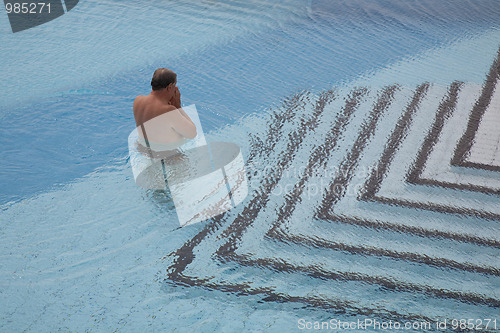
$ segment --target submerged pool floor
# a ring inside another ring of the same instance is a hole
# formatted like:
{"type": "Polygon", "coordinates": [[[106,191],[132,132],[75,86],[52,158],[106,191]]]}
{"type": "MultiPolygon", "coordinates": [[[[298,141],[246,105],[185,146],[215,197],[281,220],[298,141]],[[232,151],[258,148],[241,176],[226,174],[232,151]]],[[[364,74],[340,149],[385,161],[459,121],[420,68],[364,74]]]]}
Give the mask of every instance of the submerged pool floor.
{"type": "Polygon", "coordinates": [[[250,150],[248,163],[267,167],[256,167],[251,181],[255,186],[246,203],[234,211],[209,221],[195,237],[187,242],[172,255],[167,278],[180,284],[241,295],[258,295],[266,302],[299,304],[333,313],[338,320],[352,321],[374,318],[385,321],[432,323],[433,331],[437,321],[455,322],[462,317],[494,318],[499,305],[500,263],[499,259],[500,181],[498,170],[465,164],[456,156],[471,137],[467,127],[485,112],[500,77],[500,61],[497,57],[483,86],[454,81],[449,87],[423,83],[412,89],[395,84],[374,92],[366,87],[356,87],[351,90],[331,90],[314,97],[306,93],[292,97],[267,123],[267,131],[256,133],[250,150]]]}
{"type": "MultiPolygon", "coordinates": [[[[291,96],[270,114],[249,117],[242,122],[207,136],[208,141],[235,140],[245,152],[249,181],[249,197],[236,208],[209,221],[178,229],[174,207],[163,191],[145,191],[135,186],[130,168],[124,161],[101,169],[59,191],[45,193],[5,208],[6,223],[2,224],[4,265],[2,296],[11,305],[2,309],[2,329],[21,327],[28,331],[88,330],[105,331],[165,330],[170,331],[293,331],[317,321],[371,322],[421,325],[413,331],[433,331],[436,323],[469,317],[479,319],[495,318],[499,305],[500,261],[499,208],[500,178],[493,165],[467,165],[459,155],[478,132],[475,120],[492,107],[500,72],[498,57],[483,84],[455,81],[448,85],[423,82],[414,86],[395,84],[380,87],[353,85],[326,90],[318,94],[305,91],[291,96]],[[26,229],[23,235],[16,233],[22,220],[26,229]],[[143,200],[148,205],[134,205],[134,200],[143,200]],[[109,188],[117,192],[109,197],[109,188]],[[35,219],[33,212],[42,212],[35,219]]],[[[381,331],[376,327],[365,327],[364,331],[381,331]]]]}

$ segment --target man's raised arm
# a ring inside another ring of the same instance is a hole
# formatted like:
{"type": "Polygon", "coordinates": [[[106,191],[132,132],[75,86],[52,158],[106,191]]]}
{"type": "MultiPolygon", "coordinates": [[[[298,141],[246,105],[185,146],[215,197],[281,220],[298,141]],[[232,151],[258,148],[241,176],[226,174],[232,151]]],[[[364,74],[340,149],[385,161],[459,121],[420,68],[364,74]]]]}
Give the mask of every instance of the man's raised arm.
{"type": "Polygon", "coordinates": [[[182,136],[188,139],[193,139],[196,137],[197,133],[196,127],[194,123],[185,112],[182,108],[178,108],[178,109],[171,112],[176,112],[176,118],[172,128],[182,136]]]}
{"type": "Polygon", "coordinates": [[[177,108],[177,110],[172,112],[178,112],[175,123],[172,128],[182,136],[189,139],[193,139],[196,137],[197,133],[196,127],[194,123],[181,107],[180,92],[177,86],[171,101],[171,104],[177,108]]]}

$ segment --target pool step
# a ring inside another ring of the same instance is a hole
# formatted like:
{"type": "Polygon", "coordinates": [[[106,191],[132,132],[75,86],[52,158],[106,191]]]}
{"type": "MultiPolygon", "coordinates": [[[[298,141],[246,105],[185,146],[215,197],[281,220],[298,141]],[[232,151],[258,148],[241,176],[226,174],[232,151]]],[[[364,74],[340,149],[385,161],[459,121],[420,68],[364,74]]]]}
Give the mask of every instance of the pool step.
{"type": "Polygon", "coordinates": [[[248,160],[255,166],[251,194],[241,207],[209,222],[201,232],[173,255],[167,278],[182,284],[248,295],[262,294],[263,300],[298,303],[349,314],[387,318],[433,320],[461,315],[476,316],[491,315],[500,304],[497,286],[500,280],[500,238],[498,234],[498,175],[489,170],[477,172],[468,167],[452,165],[451,160],[460,138],[455,129],[464,128],[474,101],[481,93],[481,87],[455,81],[447,88],[424,82],[413,90],[395,85],[376,91],[360,87],[327,92],[317,97],[305,93],[292,97],[283,109],[270,117],[269,127],[253,137],[248,160]]]}

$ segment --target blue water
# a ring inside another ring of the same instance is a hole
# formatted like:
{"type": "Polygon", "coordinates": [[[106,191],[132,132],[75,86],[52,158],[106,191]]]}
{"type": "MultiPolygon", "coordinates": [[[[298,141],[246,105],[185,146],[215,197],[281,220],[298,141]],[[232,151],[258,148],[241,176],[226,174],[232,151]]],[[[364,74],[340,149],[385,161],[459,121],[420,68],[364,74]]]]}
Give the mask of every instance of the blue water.
{"type": "MultiPolygon", "coordinates": [[[[196,104],[205,133],[218,133],[253,116],[260,116],[280,107],[283,100],[298,91],[318,92],[333,87],[343,87],[359,82],[375,86],[392,83],[412,86],[426,80],[445,85],[455,80],[482,84],[500,44],[500,3],[494,0],[466,1],[316,1],[209,1],[179,2],[83,1],[69,13],[47,24],[12,35],[5,14],[0,25],[0,42],[3,46],[0,70],[0,136],[2,161],[0,166],[1,245],[0,331],[109,331],[113,330],[134,331],[149,326],[149,331],[175,328],[181,331],[202,331],[277,330],[280,326],[295,327],[297,316],[318,316],[294,305],[259,304],[259,298],[241,301],[234,295],[162,284],[162,258],[201,230],[201,225],[173,232],[176,220],[160,194],[143,191],[135,187],[127,158],[127,138],[134,126],[132,103],[136,95],[149,93],[149,81],[155,68],[168,67],[177,72],[183,104],[196,104]],[[228,311],[228,320],[215,324],[211,318],[218,317],[221,311],[228,311]],[[74,282],[78,281],[73,290],[67,290],[74,282]]],[[[233,129],[236,142],[243,146],[249,139],[233,129]]]]}
{"type": "MultiPolygon", "coordinates": [[[[313,1],[309,7],[308,2],[290,3],[276,17],[256,18],[256,12],[238,12],[238,6],[229,4],[228,19],[219,21],[197,22],[205,31],[193,36],[194,42],[179,32],[155,47],[151,57],[144,55],[135,63],[126,62],[111,75],[95,78],[100,72],[91,70],[95,66],[101,70],[101,62],[121,63],[119,59],[135,53],[118,50],[112,54],[102,45],[104,58],[95,50],[89,55],[80,51],[91,52],[93,40],[68,52],[72,59],[71,66],[62,64],[56,59],[41,65],[36,83],[29,76],[25,84],[18,77],[28,75],[23,67],[34,55],[34,49],[23,40],[38,40],[35,49],[45,57],[49,51],[60,58],[59,49],[50,49],[49,45],[61,37],[59,32],[30,30],[14,36],[4,29],[10,52],[3,55],[5,69],[9,75],[1,83],[1,90],[10,94],[4,97],[4,103],[15,100],[17,107],[7,106],[2,111],[1,136],[4,151],[0,179],[3,186],[0,202],[4,203],[37,193],[47,188],[84,175],[103,164],[126,155],[125,139],[133,123],[131,105],[136,95],[147,93],[151,73],[157,67],[167,66],[178,72],[184,104],[197,104],[205,130],[212,130],[233,122],[248,114],[279,104],[281,99],[299,90],[318,90],[341,84],[366,73],[407,58],[411,58],[426,50],[438,49],[458,40],[481,34],[495,26],[498,15],[494,1],[480,1],[467,11],[468,2],[456,2],[434,6],[420,4],[425,10],[380,1],[369,5],[362,2],[343,2],[333,5],[328,1],[313,1]],[[196,46],[181,55],[169,54],[170,40],[201,44],[196,40],[223,25],[226,32],[239,26],[246,14],[250,22],[262,20],[272,27],[243,28],[243,34],[211,45],[196,46]],[[81,67],[79,61],[87,65],[72,81],[72,66],[81,67]],[[43,94],[41,85],[55,88],[43,94]],[[166,58],[150,62],[164,53],[166,58]],[[25,49],[31,50],[32,54],[25,54],[25,49]],[[90,82],[85,83],[86,72],[90,82]],[[21,53],[14,57],[11,52],[21,53]]],[[[453,79],[481,81],[487,68],[483,66],[472,78],[451,63],[448,71],[454,71],[453,79]]],[[[156,34],[143,32],[152,36],[131,42],[129,47],[148,48],[150,43],[158,43],[156,34]]],[[[191,10],[194,17],[202,7],[172,9],[172,15],[182,22],[191,10]]],[[[110,33],[114,39],[120,39],[122,30],[115,28],[127,18],[119,18],[110,33]]],[[[80,6],[74,19],[77,23],[87,8],[80,6]]],[[[135,6],[110,2],[109,7],[131,7],[131,16],[135,6]]],[[[439,75],[430,70],[425,79],[432,80],[439,75]]],[[[105,7],[100,9],[102,19],[109,19],[105,7]]],[[[139,23],[140,28],[147,29],[147,24],[139,23]]],[[[145,5],[140,13],[149,8],[145,5]]]]}

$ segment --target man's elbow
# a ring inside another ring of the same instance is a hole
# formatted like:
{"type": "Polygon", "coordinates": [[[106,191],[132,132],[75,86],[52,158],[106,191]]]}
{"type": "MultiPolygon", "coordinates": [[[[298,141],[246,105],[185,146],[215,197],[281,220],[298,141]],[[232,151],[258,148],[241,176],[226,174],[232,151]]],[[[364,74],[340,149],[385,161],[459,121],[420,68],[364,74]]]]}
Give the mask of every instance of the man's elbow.
{"type": "Polygon", "coordinates": [[[187,139],[194,139],[197,135],[197,131],[195,126],[188,134],[187,139]]]}

